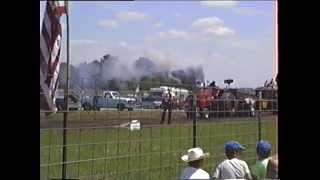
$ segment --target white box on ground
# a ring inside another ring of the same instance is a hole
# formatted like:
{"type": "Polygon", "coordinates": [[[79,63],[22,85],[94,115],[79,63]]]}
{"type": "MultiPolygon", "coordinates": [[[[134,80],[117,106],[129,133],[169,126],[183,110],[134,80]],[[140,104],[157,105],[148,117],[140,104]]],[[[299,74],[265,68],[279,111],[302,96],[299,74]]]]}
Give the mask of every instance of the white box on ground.
{"type": "Polygon", "coordinates": [[[140,130],[141,126],[140,125],[140,121],[136,120],[132,120],[130,123],[130,129],[131,131],[136,130],[140,130]]]}

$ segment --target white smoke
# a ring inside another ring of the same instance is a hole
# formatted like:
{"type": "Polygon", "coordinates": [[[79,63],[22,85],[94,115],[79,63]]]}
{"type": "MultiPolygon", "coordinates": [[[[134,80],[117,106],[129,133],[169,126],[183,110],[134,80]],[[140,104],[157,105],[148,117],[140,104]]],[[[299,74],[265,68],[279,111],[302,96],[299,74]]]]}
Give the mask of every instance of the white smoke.
{"type": "Polygon", "coordinates": [[[177,83],[182,84],[182,79],[184,79],[184,83],[188,78],[194,80],[187,80],[191,83],[197,78],[203,79],[203,73],[202,68],[196,67],[190,67],[186,69],[179,68],[172,62],[175,62],[172,56],[159,53],[155,52],[145,52],[144,56],[139,58],[135,60],[130,60],[120,59],[116,56],[108,55],[103,56],[100,60],[95,60],[91,62],[87,63],[80,63],[77,67],[79,74],[81,85],[92,87],[98,85],[104,86],[109,80],[124,81],[130,81],[134,79],[138,81],[143,77],[157,77],[159,76],[176,81],[177,83]],[[173,72],[177,72],[174,75],[173,72]]]}

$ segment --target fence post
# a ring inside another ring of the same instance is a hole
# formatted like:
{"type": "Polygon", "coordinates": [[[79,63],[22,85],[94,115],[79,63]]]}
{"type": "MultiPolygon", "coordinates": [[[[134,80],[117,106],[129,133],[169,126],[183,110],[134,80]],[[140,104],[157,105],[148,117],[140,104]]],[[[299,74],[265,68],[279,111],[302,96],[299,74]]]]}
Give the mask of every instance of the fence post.
{"type": "Polygon", "coordinates": [[[258,141],[262,140],[261,139],[261,107],[263,102],[262,101],[262,93],[260,90],[259,95],[259,103],[258,118],[258,141]]]}
{"type": "Polygon", "coordinates": [[[194,93],[193,102],[193,106],[192,111],[195,112],[191,114],[193,114],[193,146],[195,149],[196,145],[196,134],[197,126],[196,128],[197,124],[196,122],[197,110],[197,105],[196,101],[197,103],[196,97],[196,93],[194,93]]]}
{"type": "Polygon", "coordinates": [[[63,162],[62,167],[62,179],[64,180],[66,179],[67,171],[66,173],[67,167],[66,168],[67,154],[67,148],[66,150],[67,142],[66,138],[67,134],[67,126],[69,107],[69,75],[70,77],[69,68],[69,64],[70,54],[69,49],[70,51],[69,44],[69,14],[68,3],[69,2],[65,1],[65,7],[67,12],[66,15],[66,20],[67,40],[66,44],[67,42],[67,67],[66,71],[67,75],[66,81],[65,94],[64,98],[66,110],[64,113],[63,122],[63,137],[62,162],[63,162]]]}

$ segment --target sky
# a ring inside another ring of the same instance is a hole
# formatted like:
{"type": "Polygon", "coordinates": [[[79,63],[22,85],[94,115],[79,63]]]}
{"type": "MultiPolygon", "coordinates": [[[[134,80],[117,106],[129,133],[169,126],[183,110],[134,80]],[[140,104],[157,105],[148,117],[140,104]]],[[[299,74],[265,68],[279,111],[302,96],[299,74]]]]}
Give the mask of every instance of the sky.
{"type": "MultiPolygon", "coordinates": [[[[89,62],[93,60],[98,60],[105,54],[116,56],[123,62],[130,63],[142,56],[147,57],[165,66],[169,66],[173,69],[184,68],[190,66],[203,66],[206,80],[215,81],[218,86],[224,86],[223,81],[228,78],[234,79],[233,87],[253,87],[262,86],[267,79],[271,79],[275,75],[276,63],[276,17],[274,1],[152,1],[118,2],[97,1],[93,2],[79,1],[71,1],[69,5],[70,13],[69,18],[70,36],[70,63],[74,65],[84,62],[89,62]]],[[[40,1],[40,30],[45,7],[45,1],[40,1]]],[[[65,39],[62,43],[61,62],[66,61],[65,39]]],[[[61,17],[63,31],[62,38],[66,37],[66,25],[65,18],[61,17]]]]}

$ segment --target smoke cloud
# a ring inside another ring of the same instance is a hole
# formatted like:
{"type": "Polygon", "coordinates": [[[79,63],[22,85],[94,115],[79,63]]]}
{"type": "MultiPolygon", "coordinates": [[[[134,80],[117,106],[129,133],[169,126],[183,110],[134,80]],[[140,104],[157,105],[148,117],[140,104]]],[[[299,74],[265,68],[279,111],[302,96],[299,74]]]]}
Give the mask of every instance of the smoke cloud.
{"type": "MultiPolygon", "coordinates": [[[[73,79],[71,86],[77,86],[83,88],[101,88],[113,90],[126,89],[134,89],[138,82],[149,80],[156,81],[161,83],[190,84],[194,84],[198,81],[204,81],[204,75],[203,68],[200,66],[183,68],[179,68],[175,66],[173,58],[169,56],[164,56],[163,54],[151,53],[144,53],[149,57],[140,57],[134,61],[122,60],[115,56],[109,54],[105,55],[99,60],[94,60],[91,62],[80,63],[79,65],[74,67],[71,76],[73,79]]],[[[64,85],[65,82],[65,76],[63,75],[59,77],[64,85]]],[[[62,68],[61,73],[65,75],[65,68],[62,68]]]]}

